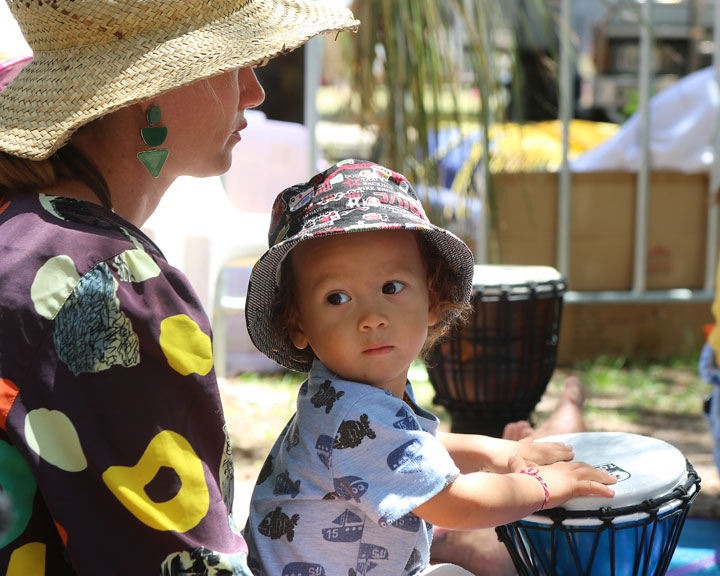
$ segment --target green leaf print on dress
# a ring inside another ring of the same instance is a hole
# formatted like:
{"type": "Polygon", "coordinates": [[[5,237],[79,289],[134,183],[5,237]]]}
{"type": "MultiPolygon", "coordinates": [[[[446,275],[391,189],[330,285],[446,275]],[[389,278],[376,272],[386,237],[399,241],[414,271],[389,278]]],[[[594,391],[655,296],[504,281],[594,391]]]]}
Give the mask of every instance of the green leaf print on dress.
{"type": "Polygon", "coordinates": [[[140,362],[138,337],[133,330],[130,320],[120,309],[120,303],[116,295],[117,284],[106,264],[100,263],[84,276],[56,317],[54,339],[57,355],[75,375],[85,372],[99,372],[116,365],[128,367],[136,365],[140,362]]]}

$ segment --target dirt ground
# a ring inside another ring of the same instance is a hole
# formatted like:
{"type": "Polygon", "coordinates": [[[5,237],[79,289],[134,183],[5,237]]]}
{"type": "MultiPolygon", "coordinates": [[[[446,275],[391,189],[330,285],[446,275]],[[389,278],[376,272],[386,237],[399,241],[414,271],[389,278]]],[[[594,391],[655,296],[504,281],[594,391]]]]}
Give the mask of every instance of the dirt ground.
{"type": "MultiPolygon", "coordinates": [[[[702,479],[701,490],[690,511],[690,516],[720,518],[720,478],[712,458],[712,442],[702,413],[681,414],[650,412],[643,413],[639,419],[630,419],[623,417],[622,409],[624,398],[604,396],[596,399],[590,395],[586,400],[585,422],[589,430],[625,432],[654,437],[668,442],[678,448],[689,460],[702,479]]],[[[294,396],[294,388],[279,388],[268,394],[268,386],[236,385],[231,380],[220,386],[234,450],[236,470],[236,516],[242,521],[244,507],[249,499],[254,482],[275,437],[284,426],[292,411],[294,396]]],[[[560,385],[550,385],[536,409],[535,422],[539,424],[547,417],[555,405],[561,389],[560,385]]]]}

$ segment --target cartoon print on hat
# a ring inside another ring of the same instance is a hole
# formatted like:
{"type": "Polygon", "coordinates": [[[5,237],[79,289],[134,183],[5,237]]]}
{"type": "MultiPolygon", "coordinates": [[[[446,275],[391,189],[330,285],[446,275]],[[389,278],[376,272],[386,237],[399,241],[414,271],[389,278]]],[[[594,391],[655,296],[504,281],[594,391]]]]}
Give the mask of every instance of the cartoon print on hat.
{"type": "MultiPolygon", "coordinates": [[[[403,175],[369,161],[348,159],[334,165],[304,183],[291,186],[278,195],[273,206],[268,236],[269,248],[256,264],[251,274],[246,301],[246,321],[250,337],[256,347],[267,356],[289,369],[304,372],[310,371],[311,361],[299,357],[289,337],[276,333],[270,316],[279,290],[278,283],[281,264],[290,251],[300,242],[330,234],[343,234],[375,230],[413,230],[421,234],[446,262],[457,279],[455,301],[464,306],[471,300],[474,266],[473,257],[465,243],[450,232],[434,225],[430,222],[413,187],[403,175]]],[[[457,317],[450,314],[444,321],[449,324],[457,317]]]]}
{"type": "Polygon", "coordinates": [[[127,367],[134,366],[140,362],[138,337],[133,330],[130,320],[120,309],[120,304],[116,294],[118,285],[105,263],[100,263],[82,278],[56,317],[54,337],[57,353],[60,358],[75,375],[85,372],[99,372],[116,365],[127,367]]]}

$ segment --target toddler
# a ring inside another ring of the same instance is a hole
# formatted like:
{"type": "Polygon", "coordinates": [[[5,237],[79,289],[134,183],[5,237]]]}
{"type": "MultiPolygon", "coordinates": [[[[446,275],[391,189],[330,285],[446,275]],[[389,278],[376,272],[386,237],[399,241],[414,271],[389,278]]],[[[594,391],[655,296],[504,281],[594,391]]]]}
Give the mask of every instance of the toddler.
{"type": "MultiPolygon", "coordinates": [[[[454,235],[430,223],[410,183],[402,175],[371,162],[346,159],[306,182],[284,190],[275,201],[269,235],[270,247],[253,269],[246,301],[247,328],[257,349],[287,368],[310,374],[298,392],[296,412],[276,442],[260,473],[254,492],[245,534],[249,547],[249,564],[254,573],[269,576],[312,575],[411,575],[431,573],[429,554],[433,525],[454,529],[474,529],[507,523],[581,495],[612,496],[613,476],[572,459],[572,448],[556,443],[518,443],[471,435],[437,434],[438,418],[418,406],[407,377],[411,363],[469,310],[474,264],[470,249],[454,235]]],[[[468,574],[464,569],[444,567],[446,574],[468,574]]]]}

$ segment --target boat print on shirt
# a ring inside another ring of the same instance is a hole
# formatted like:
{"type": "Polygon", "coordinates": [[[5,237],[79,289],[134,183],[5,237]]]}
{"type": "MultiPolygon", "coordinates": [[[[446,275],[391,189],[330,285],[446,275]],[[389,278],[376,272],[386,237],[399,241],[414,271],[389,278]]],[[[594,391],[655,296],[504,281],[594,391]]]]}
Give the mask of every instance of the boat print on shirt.
{"type": "Polygon", "coordinates": [[[389,559],[389,553],[387,549],[379,545],[366,543],[361,543],[357,561],[357,571],[350,570],[348,575],[357,576],[366,576],[372,569],[377,567],[379,561],[383,561],[389,559]]]}
{"type": "Polygon", "coordinates": [[[396,413],[396,417],[401,418],[393,423],[393,427],[397,429],[404,430],[421,430],[419,425],[408,408],[404,406],[396,413]]]}
{"type": "Polygon", "coordinates": [[[273,511],[268,513],[261,522],[258,527],[258,532],[263,535],[275,540],[285,535],[289,543],[293,541],[295,535],[294,530],[298,523],[300,518],[299,514],[295,514],[291,517],[284,513],[279,505],[273,511]]]}
{"type": "Polygon", "coordinates": [[[317,438],[315,447],[318,457],[325,467],[329,469],[330,465],[333,445],[333,438],[328,435],[322,434],[317,438]]]}
{"type": "Polygon", "coordinates": [[[418,454],[423,444],[417,439],[413,439],[403,444],[388,454],[387,459],[387,463],[391,470],[403,473],[409,473],[420,472],[422,468],[423,457],[418,454]]]}
{"type": "Polygon", "coordinates": [[[325,568],[319,564],[300,562],[294,562],[286,565],[283,569],[282,576],[326,576],[325,568]]]}
{"type": "Polygon", "coordinates": [[[363,533],[364,521],[357,514],[347,509],[332,522],[337,525],[322,529],[323,539],[330,542],[342,542],[344,543],[355,542],[361,539],[363,533]]]}
{"type": "Polygon", "coordinates": [[[354,448],[360,445],[365,437],[373,439],[377,436],[372,429],[367,414],[361,414],[359,420],[347,420],[342,422],[339,427],[333,443],[333,449],[339,449],[354,448]]]}
{"type": "Polygon", "coordinates": [[[345,391],[336,392],[335,388],[331,385],[331,380],[325,380],[320,386],[318,390],[311,398],[311,402],[315,408],[325,408],[325,413],[329,414],[333,407],[335,402],[345,394],[345,391]]]}

